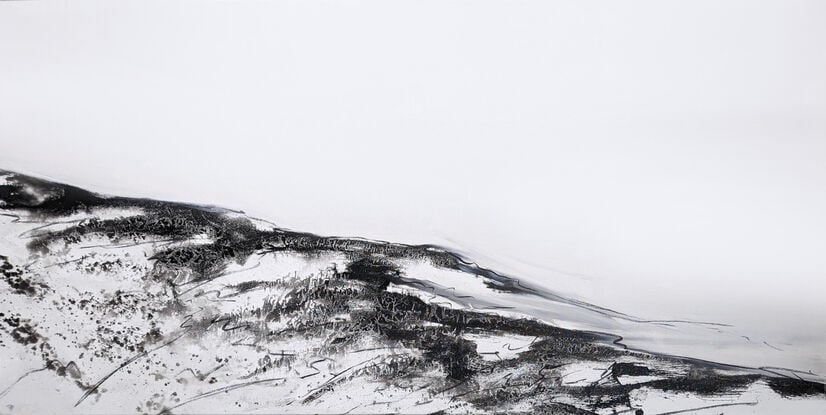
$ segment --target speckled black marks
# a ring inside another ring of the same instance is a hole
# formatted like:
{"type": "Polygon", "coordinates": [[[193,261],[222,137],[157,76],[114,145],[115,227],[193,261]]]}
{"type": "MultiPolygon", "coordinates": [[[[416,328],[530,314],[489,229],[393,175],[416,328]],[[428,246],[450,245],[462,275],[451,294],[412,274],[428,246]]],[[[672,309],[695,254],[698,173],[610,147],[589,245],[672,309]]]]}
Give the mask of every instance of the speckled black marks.
{"type": "MultiPolygon", "coordinates": [[[[305,408],[296,412],[338,411],[373,412],[521,412],[554,414],[645,413],[645,393],[674,393],[702,397],[740,396],[759,384],[784,397],[824,396],[823,384],[774,371],[734,367],[625,349],[616,335],[560,328],[532,318],[463,306],[407,272],[412,263],[435,272],[455,272],[469,279],[480,278],[490,292],[532,296],[537,290],[509,277],[479,267],[456,254],[434,246],[414,246],[341,238],[329,238],[258,224],[237,212],[175,203],[101,196],[76,188],[9,173],[0,187],[0,208],[11,220],[6,223],[25,249],[16,255],[1,255],[0,353],[23,355],[31,365],[0,397],[0,405],[28,378],[47,372],[74,383],[78,393],[63,408],[101,408],[151,413],[264,411],[279,412],[279,408],[305,408]]],[[[567,303],[624,319],[619,313],[571,300],[567,303]]]]}
{"type": "Polygon", "coordinates": [[[39,290],[47,289],[48,288],[45,284],[33,282],[26,278],[24,274],[20,269],[9,262],[7,257],[0,255],[0,272],[7,285],[12,288],[14,293],[23,295],[34,296],[38,294],[39,290]]]}

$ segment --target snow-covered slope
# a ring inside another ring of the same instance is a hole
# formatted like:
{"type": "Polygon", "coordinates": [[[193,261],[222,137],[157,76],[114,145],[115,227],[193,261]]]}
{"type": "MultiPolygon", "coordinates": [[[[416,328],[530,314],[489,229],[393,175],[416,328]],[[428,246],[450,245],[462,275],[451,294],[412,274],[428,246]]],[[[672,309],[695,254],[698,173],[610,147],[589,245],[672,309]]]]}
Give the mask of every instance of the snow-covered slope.
{"type": "Polygon", "coordinates": [[[487,413],[491,411],[565,413],[667,413],[702,408],[698,413],[823,413],[826,409],[822,379],[814,373],[774,368],[777,360],[728,327],[710,323],[646,320],[553,293],[552,287],[525,286],[516,279],[480,267],[460,255],[435,246],[411,246],[350,238],[328,238],[292,231],[224,209],[148,200],[101,196],[74,187],[0,171],[0,412],[21,413],[411,413],[487,413]]]}

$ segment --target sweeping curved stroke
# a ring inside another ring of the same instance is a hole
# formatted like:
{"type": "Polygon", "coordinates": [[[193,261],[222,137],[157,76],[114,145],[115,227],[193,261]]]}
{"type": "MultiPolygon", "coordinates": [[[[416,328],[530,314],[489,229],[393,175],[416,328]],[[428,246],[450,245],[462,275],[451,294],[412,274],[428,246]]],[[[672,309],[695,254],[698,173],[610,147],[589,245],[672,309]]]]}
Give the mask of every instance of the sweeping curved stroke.
{"type": "Polygon", "coordinates": [[[764,353],[772,345],[738,332],[737,328],[713,322],[651,320],[604,308],[482,267],[462,255],[434,245],[415,246],[355,238],[325,237],[289,230],[236,211],[209,206],[100,195],[77,188],[11,172],[0,172],[0,374],[0,409],[12,413],[391,413],[475,413],[504,412],[585,414],[728,413],[822,413],[826,408],[823,377],[794,365],[793,353],[764,353]],[[736,352],[737,357],[718,361],[722,349],[736,352]]]}

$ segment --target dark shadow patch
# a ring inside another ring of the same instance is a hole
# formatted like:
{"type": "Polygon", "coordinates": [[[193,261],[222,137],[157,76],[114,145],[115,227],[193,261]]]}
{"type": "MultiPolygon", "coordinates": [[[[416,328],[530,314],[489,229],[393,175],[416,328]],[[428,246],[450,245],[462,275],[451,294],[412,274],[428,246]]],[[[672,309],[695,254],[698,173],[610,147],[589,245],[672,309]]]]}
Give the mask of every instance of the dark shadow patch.
{"type": "Polygon", "coordinates": [[[826,394],[826,385],[814,382],[797,379],[783,377],[781,378],[769,378],[766,381],[771,389],[780,395],[786,397],[797,397],[817,395],[821,395],[826,394]]]}

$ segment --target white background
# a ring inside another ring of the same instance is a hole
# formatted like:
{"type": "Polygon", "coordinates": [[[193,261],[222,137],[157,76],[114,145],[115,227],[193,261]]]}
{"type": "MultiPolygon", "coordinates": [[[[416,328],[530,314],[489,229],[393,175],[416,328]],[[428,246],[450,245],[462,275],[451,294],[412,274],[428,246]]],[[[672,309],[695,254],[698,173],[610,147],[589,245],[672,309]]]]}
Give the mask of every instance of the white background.
{"type": "Polygon", "coordinates": [[[650,318],[691,318],[731,323],[780,344],[804,344],[816,351],[826,349],[826,43],[826,1],[359,1],[256,2],[5,2],[0,5],[0,167],[44,176],[104,192],[223,205],[273,220],[281,226],[330,235],[358,236],[414,243],[437,243],[461,249],[493,266],[609,307],[650,318]]]}

